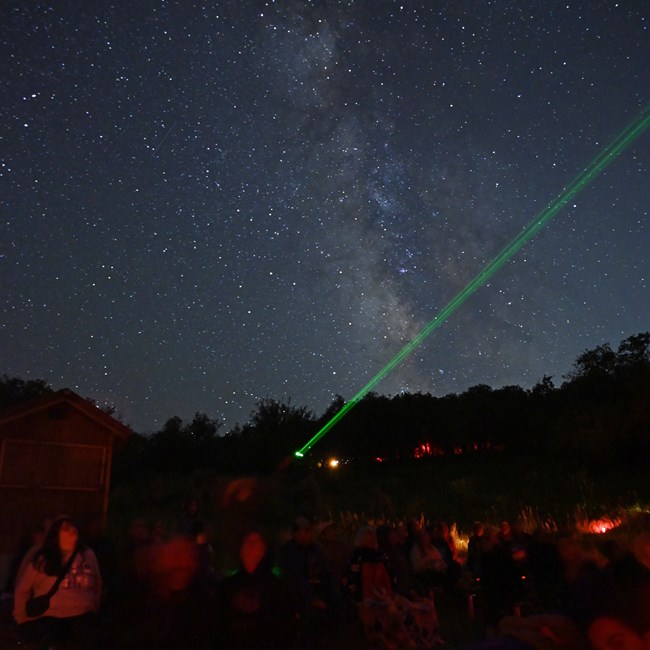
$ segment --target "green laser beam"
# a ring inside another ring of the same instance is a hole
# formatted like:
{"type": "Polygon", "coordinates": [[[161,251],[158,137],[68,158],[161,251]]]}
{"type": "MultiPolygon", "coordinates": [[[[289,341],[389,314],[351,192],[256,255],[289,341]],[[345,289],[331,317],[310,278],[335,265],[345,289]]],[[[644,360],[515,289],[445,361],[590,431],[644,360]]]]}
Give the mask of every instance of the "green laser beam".
{"type": "Polygon", "coordinates": [[[570,201],[612,162],[624,150],[650,126],[650,105],[641,112],[640,116],[623,130],[610,145],[603,149],[585,169],[563,189],[562,193],[545,209],[540,212],[521,233],[517,236],[490,262],[408,343],[355,395],[299,450],[295,452],[295,456],[302,457],[387,375],[406,358],[436,329],[485,283],[531,239],[570,201]]]}

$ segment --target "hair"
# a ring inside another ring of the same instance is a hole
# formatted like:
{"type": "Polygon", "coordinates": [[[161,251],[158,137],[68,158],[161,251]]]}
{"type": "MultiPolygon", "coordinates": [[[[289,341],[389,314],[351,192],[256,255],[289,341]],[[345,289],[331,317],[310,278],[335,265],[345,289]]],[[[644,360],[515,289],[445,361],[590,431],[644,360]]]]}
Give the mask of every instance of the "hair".
{"type": "Polygon", "coordinates": [[[294,533],[302,529],[313,529],[311,521],[305,517],[302,516],[293,521],[291,529],[293,534],[294,533]]]}
{"type": "Polygon", "coordinates": [[[414,536],[413,545],[417,547],[421,551],[422,551],[431,546],[434,546],[430,535],[427,530],[421,530],[414,536]]]}
{"type": "Polygon", "coordinates": [[[367,535],[372,534],[376,535],[376,531],[374,527],[369,525],[367,525],[360,528],[357,533],[354,542],[354,547],[360,547],[362,542],[367,535]]]}
{"type": "MultiPolygon", "coordinates": [[[[62,516],[55,520],[46,532],[44,540],[41,549],[35,553],[33,560],[34,567],[50,576],[58,575],[63,567],[63,558],[59,543],[59,533],[64,523],[70,523],[76,526],[75,522],[69,516],[62,516]]],[[[82,550],[82,546],[78,541],[76,550],[82,550]]]]}
{"type": "Polygon", "coordinates": [[[383,524],[378,526],[376,530],[377,535],[377,539],[380,549],[387,550],[391,548],[390,539],[391,532],[396,529],[392,526],[387,524],[383,524]]]}

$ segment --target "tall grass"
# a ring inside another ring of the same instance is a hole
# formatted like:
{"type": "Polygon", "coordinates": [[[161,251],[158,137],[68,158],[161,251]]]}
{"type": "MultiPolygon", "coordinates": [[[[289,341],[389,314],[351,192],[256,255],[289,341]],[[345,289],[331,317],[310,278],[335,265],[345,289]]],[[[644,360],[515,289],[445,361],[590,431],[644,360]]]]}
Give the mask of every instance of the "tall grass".
{"type": "Polygon", "coordinates": [[[361,525],[397,524],[417,517],[425,525],[441,520],[450,524],[452,538],[461,554],[466,547],[473,521],[481,521],[488,527],[497,527],[500,520],[518,521],[525,532],[545,531],[550,534],[573,533],[585,539],[616,535],[625,541],[641,530],[650,530],[650,479],[646,472],[635,473],[618,468],[595,477],[585,470],[562,467],[552,458],[510,456],[504,453],[466,458],[452,458],[387,466],[367,465],[343,467],[336,470],[315,470],[300,464],[278,474],[253,477],[228,477],[206,469],[188,474],[141,476],[128,482],[122,481],[111,493],[109,515],[109,535],[118,543],[124,539],[131,520],[140,517],[150,522],[161,521],[173,532],[182,514],[183,505],[190,497],[199,499],[203,516],[210,524],[212,543],[219,549],[232,549],[245,526],[261,526],[280,542],[285,538],[292,521],[301,514],[315,521],[333,521],[347,540],[352,540],[361,525]]]}

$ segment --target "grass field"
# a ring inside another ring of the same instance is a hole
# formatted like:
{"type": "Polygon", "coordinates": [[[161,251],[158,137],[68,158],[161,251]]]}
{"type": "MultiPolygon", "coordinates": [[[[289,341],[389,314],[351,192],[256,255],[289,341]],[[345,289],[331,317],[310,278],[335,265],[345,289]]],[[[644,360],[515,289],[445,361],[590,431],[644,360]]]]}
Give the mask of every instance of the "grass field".
{"type": "Polygon", "coordinates": [[[520,519],[529,533],[538,527],[580,533],[586,541],[605,532],[625,538],[640,529],[650,529],[650,478],[643,463],[636,467],[609,467],[596,470],[558,464],[554,458],[513,456],[502,452],[408,462],[390,465],[374,463],[339,463],[335,470],[326,466],[317,470],[299,461],[282,471],[266,476],[225,476],[206,470],[183,475],[142,476],[115,486],[110,495],[109,534],[117,544],[123,540],[131,521],[139,517],[151,523],[157,521],[172,531],[182,514],[184,504],[190,497],[199,499],[203,518],[210,524],[211,540],[224,565],[229,563],[229,552],[241,532],[248,526],[262,527],[280,541],[293,520],[301,514],[318,521],[336,520],[343,535],[351,539],[363,523],[397,522],[419,517],[428,522],[441,519],[456,525],[460,543],[467,539],[475,520],[494,526],[502,519],[520,519]]]}

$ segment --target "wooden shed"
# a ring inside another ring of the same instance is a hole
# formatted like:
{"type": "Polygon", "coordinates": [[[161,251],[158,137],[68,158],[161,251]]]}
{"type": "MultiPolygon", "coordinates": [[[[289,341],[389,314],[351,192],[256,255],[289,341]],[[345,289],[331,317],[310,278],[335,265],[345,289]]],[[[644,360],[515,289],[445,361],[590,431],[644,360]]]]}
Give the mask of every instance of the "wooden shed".
{"type": "Polygon", "coordinates": [[[99,516],[105,528],[108,503],[112,456],[114,449],[125,441],[132,433],[129,428],[68,388],[14,406],[0,412],[0,556],[8,557],[15,549],[21,537],[38,526],[44,518],[66,513],[76,517],[99,516]]]}

